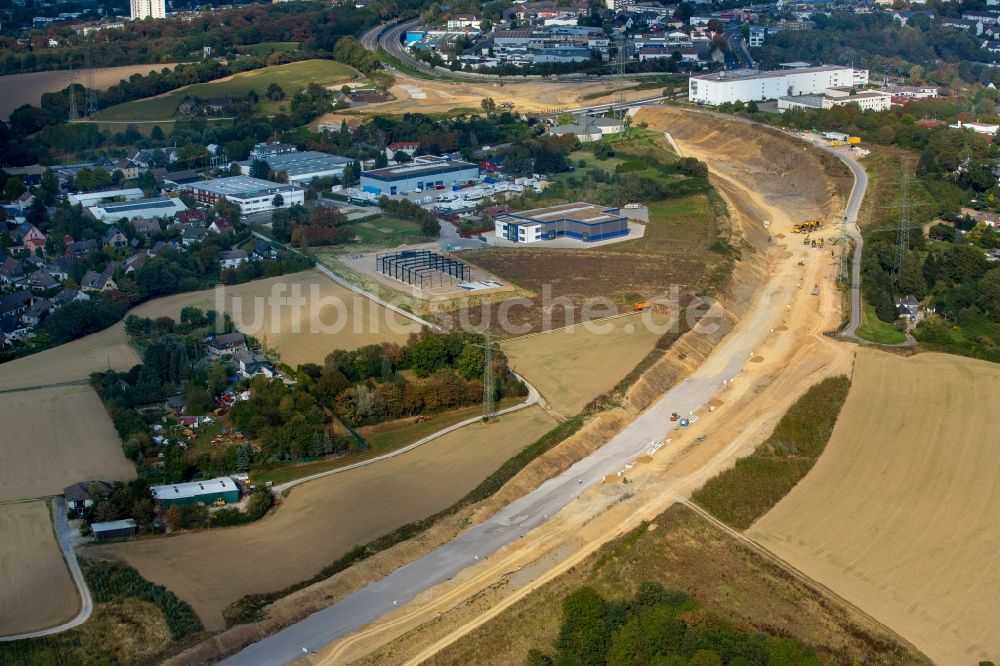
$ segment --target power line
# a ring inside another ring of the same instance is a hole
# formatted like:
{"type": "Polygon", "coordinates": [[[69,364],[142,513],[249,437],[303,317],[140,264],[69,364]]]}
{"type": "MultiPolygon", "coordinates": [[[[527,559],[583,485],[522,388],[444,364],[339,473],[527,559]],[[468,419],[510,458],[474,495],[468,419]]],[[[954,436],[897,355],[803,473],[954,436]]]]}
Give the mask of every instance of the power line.
{"type": "Polygon", "coordinates": [[[84,60],[84,65],[85,69],[84,76],[84,82],[86,99],[85,114],[88,117],[93,118],[97,111],[96,86],[92,58],[91,43],[91,39],[87,39],[85,43],[84,60]]]}

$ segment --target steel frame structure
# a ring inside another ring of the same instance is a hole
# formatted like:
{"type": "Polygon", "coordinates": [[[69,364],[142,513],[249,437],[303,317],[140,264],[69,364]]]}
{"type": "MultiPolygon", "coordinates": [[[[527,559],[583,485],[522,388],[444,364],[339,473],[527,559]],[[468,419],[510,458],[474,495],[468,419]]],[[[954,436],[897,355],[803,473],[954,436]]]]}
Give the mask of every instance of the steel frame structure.
{"type": "Polygon", "coordinates": [[[435,276],[440,287],[446,278],[452,283],[456,281],[464,282],[471,280],[471,269],[462,261],[427,250],[403,250],[376,254],[376,267],[379,273],[415,287],[435,286],[435,276]]]}

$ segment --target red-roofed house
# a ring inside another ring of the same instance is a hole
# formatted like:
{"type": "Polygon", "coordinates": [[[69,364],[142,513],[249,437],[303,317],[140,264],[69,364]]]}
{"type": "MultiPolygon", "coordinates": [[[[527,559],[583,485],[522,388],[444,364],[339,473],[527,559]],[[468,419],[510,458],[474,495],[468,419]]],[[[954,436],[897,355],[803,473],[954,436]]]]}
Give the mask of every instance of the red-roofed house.
{"type": "Polygon", "coordinates": [[[394,159],[395,154],[398,152],[402,152],[412,157],[415,155],[420,146],[419,142],[396,142],[386,145],[386,155],[388,159],[394,159]]]}

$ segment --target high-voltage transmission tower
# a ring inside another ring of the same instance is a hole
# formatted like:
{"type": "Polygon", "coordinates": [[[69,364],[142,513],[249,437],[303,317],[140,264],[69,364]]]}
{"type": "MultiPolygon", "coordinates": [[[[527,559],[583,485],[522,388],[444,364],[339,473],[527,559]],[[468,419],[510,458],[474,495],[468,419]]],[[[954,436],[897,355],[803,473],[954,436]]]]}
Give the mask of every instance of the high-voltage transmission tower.
{"type": "Polygon", "coordinates": [[[615,86],[615,94],[614,98],[615,112],[615,116],[619,122],[620,132],[623,137],[627,130],[628,114],[628,110],[626,107],[625,88],[626,66],[626,40],[624,30],[620,34],[615,66],[614,70],[615,86]]]}
{"type": "Polygon", "coordinates": [[[70,123],[79,119],[79,113],[76,96],[76,69],[70,64],[70,71],[68,93],[68,104],[69,102],[68,116],[70,123]]]}
{"type": "Polygon", "coordinates": [[[905,170],[902,175],[901,188],[901,193],[899,207],[900,215],[897,230],[897,246],[895,272],[896,278],[900,274],[903,261],[909,250],[910,222],[910,188],[909,175],[905,170]]]}
{"type": "Polygon", "coordinates": [[[493,353],[494,341],[488,328],[483,334],[483,342],[479,346],[484,350],[483,391],[483,421],[488,422],[495,418],[497,414],[497,408],[495,374],[493,363],[493,353]]]}
{"type": "Polygon", "coordinates": [[[93,118],[97,111],[96,86],[92,60],[91,45],[90,38],[85,42],[84,63],[84,83],[86,100],[85,113],[87,117],[93,118]]]}

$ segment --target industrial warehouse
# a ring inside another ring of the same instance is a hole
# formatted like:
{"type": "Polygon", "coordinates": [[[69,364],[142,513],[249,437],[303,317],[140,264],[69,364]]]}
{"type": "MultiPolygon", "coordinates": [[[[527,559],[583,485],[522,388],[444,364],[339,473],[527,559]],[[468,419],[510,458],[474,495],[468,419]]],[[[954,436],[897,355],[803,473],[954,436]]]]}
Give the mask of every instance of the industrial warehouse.
{"type": "Polygon", "coordinates": [[[831,88],[862,86],[868,84],[869,72],[865,70],[842,66],[825,66],[813,67],[799,66],[805,63],[789,63],[784,70],[770,71],[748,70],[733,70],[693,76],[689,80],[689,101],[716,106],[728,102],[762,101],[784,97],[822,93],[831,88]]]}
{"type": "Polygon", "coordinates": [[[169,218],[173,218],[178,212],[188,210],[187,206],[178,198],[153,198],[101,204],[89,207],[88,210],[94,218],[102,222],[109,223],[116,222],[120,220],[169,218]]]}
{"type": "Polygon", "coordinates": [[[479,165],[463,161],[432,157],[417,157],[414,162],[361,172],[361,188],[365,192],[377,195],[387,195],[406,194],[411,192],[449,187],[453,185],[469,183],[479,178],[479,165]]]}
{"type": "Polygon", "coordinates": [[[590,242],[623,236],[629,234],[628,219],[618,208],[611,208],[583,202],[535,209],[502,215],[495,220],[495,230],[497,238],[519,243],[528,243],[550,240],[560,237],[568,237],[590,242]]]}
{"type": "Polygon", "coordinates": [[[289,207],[295,204],[304,204],[304,190],[293,186],[245,176],[230,177],[192,183],[182,186],[186,190],[192,192],[197,201],[207,204],[213,204],[220,198],[225,198],[239,206],[242,215],[268,211],[281,207],[289,207]],[[280,205],[274,205],[277,194],[281,196],[280,205]]]}
{"type": "MultiPolygon", "coordinates": [[[[317,151],[296,151],[266,156],[261,158],[273,172],[287,174],[289,182],[307,184],[316,178],[333,177],[342,178],[345,167],[352,161],[339,156],[317,151]]],[[[248,160],[238,163],[244,175],[249,175],[251,171],[252,161],[248,160]]]]}
{"type": "Polygon", "coordinates": [[[221,477],[208,480],[157,486],[152,486],[150,490],[154,498],[164,508],[175,505],[182,506],[188,506],[201,503],[210,504],[220,500],[226,503],[234,503],[239,501],[239,490],[234,481],[228,477],[221,477]]]}

